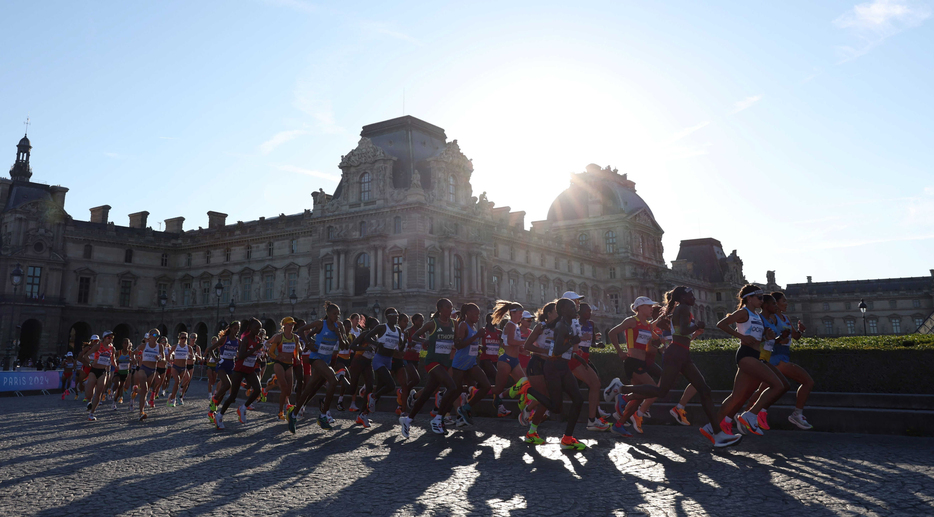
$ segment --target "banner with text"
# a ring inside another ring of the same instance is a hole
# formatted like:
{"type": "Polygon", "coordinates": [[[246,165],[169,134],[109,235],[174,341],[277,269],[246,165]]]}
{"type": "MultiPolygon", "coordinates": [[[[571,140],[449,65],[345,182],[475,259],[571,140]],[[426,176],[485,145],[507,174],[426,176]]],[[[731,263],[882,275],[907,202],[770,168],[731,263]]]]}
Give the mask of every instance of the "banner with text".
{"type": "Polygon", "coordinates": [[[29,390],[51,390],[61,388],[61,371],[35,371],[33,372],[0,372],[0,392],[24,391],[29,390]]]}

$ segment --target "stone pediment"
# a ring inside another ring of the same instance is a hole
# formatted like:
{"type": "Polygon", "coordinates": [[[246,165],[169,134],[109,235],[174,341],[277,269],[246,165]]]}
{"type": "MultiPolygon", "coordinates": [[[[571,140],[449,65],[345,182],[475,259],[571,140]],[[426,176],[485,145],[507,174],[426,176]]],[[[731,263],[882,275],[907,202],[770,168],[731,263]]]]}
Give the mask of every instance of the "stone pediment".
{"type": "Polygon", "coordinates": [[[74,272],[76,277],[76,282],[79,277],[89,277],[93,279],[97,277],[97,272],[87,267],[77,268],[74,272]]]}
{"type": "Polygon", "coordinates": [[[629,217],[630,220],[637,223],[654,228],[658,231],[662,231],[662,229],[651,215],[646,208],[641,208],[629,217]]]}
{"type": "Polygon", "coordinates": [[[461,151],[456,139],[447,143],[442,151],[437,155],[431,158],[430,161],[442,161],[451,164],[468,172],[472,172],[473,168],[472,163],[461,151]]]}
{"type": "Polygon", "coordinates": [[[380,148],[373,144],[372,140],[366,137],[362,137],[358,143],[357,147],[347,154],[342,157],[339,167],[342,168],[352,167],[375,162],[379,160],[396,160],[397,158],[387,153],[380,148]]]}

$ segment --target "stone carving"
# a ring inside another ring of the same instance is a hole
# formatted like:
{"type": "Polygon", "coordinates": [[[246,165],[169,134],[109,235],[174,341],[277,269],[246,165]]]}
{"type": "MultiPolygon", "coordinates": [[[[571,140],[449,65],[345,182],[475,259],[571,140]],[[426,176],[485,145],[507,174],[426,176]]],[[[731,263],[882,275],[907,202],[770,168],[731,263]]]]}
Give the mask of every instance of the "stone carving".
{"type": "Polygon", "coordinates": [[[170,299],[172,304],[174,305],[177,303],[176,292],[174,289],[171,291],[171,295],[170,299]]]}
{"type": "Polygon", "coordinates": [[[384,219],[380,218],[369,222],[367,230],[367,235],[376,235],[384,233],[386,223],[384,219]]]}
{"type": "Polygon", "coordinates": [[[415,170],[413,175],[412,178],[411,184],[411,188],[418,189],[422,189],[421,182],[421,175],[419,171],[415,170]]]}
{"type": "Polygon", "coordinates": [[[342,168],[357,166],[368,163],[372,163],[378,160],[395,160],[397,159],[373,144],[372,140],[363,136],[358,143],[358,146],[348,154],[342,157],[339,167],[342,168]]]}
{"type": "Polygon", "coordinates": [[[456,139],[455,139],[445,145],[444,150],[431,160],[437,160],[449,163],[456,166],[457,168],[471,173],[473,169],[472,163],[467,157],[462,154],[456,139]]]}

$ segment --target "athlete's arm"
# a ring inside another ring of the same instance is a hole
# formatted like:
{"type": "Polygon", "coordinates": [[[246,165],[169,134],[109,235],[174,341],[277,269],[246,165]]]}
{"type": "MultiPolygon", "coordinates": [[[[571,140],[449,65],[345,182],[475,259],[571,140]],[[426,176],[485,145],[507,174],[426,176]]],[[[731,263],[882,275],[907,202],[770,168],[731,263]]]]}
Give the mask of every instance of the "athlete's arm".
{"type": "Polygon", "coordinates": [[[520,339],[518,340],[514,339],[515,333],[516,323],[509,321],[504,328],[504,332],[506,339],[504,344],[507,346],[521,346],[525,343],[520,339]],[[510,324],[512,326],[510,329],[510,324]]]}
{"type": "Polygon", "coordinates": [[[628,344],[626,350],[624,350],[620,347],[619,340],[619,334],[635,326],[635,321],[633,317],[627,317],[624,321],[611,329],[608,333],[608,337],[616,350],[618,356],[624,360],[628,357],[628,344]]]}
{"type": "Polygon", "coordinates": [[[533,329],[524,344],[524,350],[531,352],[547,355],[550,351],[540,347],[536,344],[538,337],[542,334],[544,327],[543,323],[539,322],[533,329]]]}
{"type": "Polygon", "coordinates": [[[754,338],[754,337],[742,334],[730,326],[737,323],[746,323],[749,319],[749,315],[747,310],[742,308],[728,315],[723,319],[717,323],[717,327],[728,334],[739,339],[743,345],[753,346],[760,342],[754,338]]]}
{"type": "Polygon", "coordinates": [[[435,323],[433,319],[432,319],[415,332],[413,333],[411,337],[413,341],[418,340],[423,334],[428,333],[429,334],[435,330],[435,323]]]}

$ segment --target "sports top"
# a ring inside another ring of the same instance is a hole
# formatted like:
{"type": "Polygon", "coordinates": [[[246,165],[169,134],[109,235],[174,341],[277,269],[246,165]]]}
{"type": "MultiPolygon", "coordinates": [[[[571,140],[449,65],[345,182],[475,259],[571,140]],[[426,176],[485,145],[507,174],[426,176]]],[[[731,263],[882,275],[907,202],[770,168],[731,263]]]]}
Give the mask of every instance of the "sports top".
{"type": "Polygon", "coordinates": [[[92,364],[97,368],[110,368],[111,364],[111,359],[115,350],[112,345],[101,345],[95,355],[92,364]]]}
{"type": "MultiPolygon", "coordinates": [[[[777,314],[776,326],[777,330],[773,330],[779,337],[782,331],[788,330],[792,330],[792,326],[791,323],[784,314],[777,314]]],[[[789,335],[786,343],[780,343],[776,341],[772,353],[776,355],[790,355],[791,336],[789,335]]]]}
{"type": "MultiPolygon", "coordinates": [[[[751,336],[761,343],[764,330],[763,320],[761,316],[747,307],[744,307],[748,314],[748,318],[746,322],[738,322],[736,325],[736,329],[740,334],[751,336]]],[[[758,343],[752,347],[759,349],[758,343]]]]}
{"type": "Polygon", "coordinates": [[[495,330],[491,330],[484,328],[483,332],[484,332],[482,339],[484,347],[483,352],[480,356],[482,358],[488,358],[493,360],[499,356],[499,351],[503,343],[501,333],[495,330]]]}
{"type": "Polygon", "coordinates": [[[186,360],[188,357],[190,349],[188,345],[183,346],[179,344],[175,349],[174,356],[176,361],[181,360],[186,360]]]}
{"type": "Polygon", "coordinates": [[[594,333],[594,325],[591,319],[583,323],[579,323],[581,340],[579,346],[583,353],[588,353],[593,343],[594,333]]]}
{"type": "Polygon", "coordinates": [[[543,349],[548,350],[549,352],[553,349],[554,335],[554,328],[549,328],[543,324],[543,328],[541,333],[536,340],[536,346],[543,349]]]}
{"type": "Polygon", "coordinates": [[[131,357],[129,353],[121,353],[117,358],[118,372],[122,374],[128,372],[130,364],[131,357]]]}
{"type": "Polygon", "coordinates": [[[638,316],[634,316],[636,323],[635,327],[626,330],[625,333],[627,345],[629,349],[647,350],[647,347],[651,340],[653,334],[651,325],[646,321],[640,320],[638,316]]]}
{"type": "Polygon", "coordinates": [[[398,350],[400,342],[402,339],[401,332],[397,326],[390,327],[387,323],[386,327],[386,331],[376,340],[383,349],[392,350],[398,350]]]}
{"type": "Polygon", "coordinates": [[[322,355],[331,355],[337,350],[339,343],[338,334],[331,330],[327,320],[323,318],[322,323],[322,327],[315,337],[315,341],[317,348],[317,354],[322,355]]]}
{"type": "Polygon", "coordinates": [[[142,362],[157,362],[159,359],[159,347],[158,342],[154,347],[150,347],[148,342],[142,350],[142,362]]]}
{"type": "Polygon", "coordinates": [[[220,346],[219,354],[221,362],[230,361],[235,361],[239,346],[239,340],[234,337],[227,336],[224,344],[220,346]]]}
{"type": "Polygon", "coordinates": [[[449,319],[446,324],[442,324],[439,319],[433,317],[434,329],[428,337],[425,346],[427,351],[426,360],[429,364],[433,362],[438,363],[446,368],[451,366],[451,354],[454,349],[454,321],[449,319]]]}

